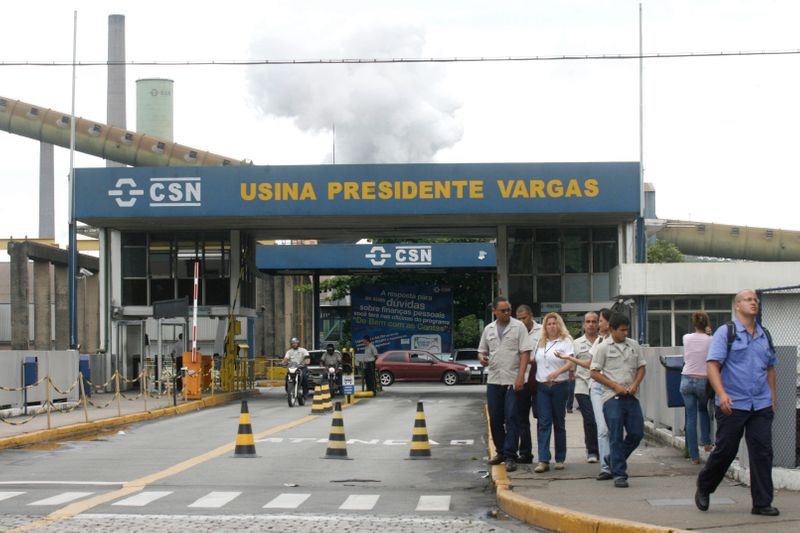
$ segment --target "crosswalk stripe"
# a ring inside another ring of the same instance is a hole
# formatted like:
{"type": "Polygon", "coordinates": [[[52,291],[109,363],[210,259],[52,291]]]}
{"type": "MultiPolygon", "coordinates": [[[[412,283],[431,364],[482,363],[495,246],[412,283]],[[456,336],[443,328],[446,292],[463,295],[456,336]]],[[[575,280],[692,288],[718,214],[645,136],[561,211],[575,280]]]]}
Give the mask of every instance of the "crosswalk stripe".
{"type": "Polygon", "coordinates": [[[419,499],[416,511],[449,511],[451,496],[449,495],[422,495],[419,499]]]}
{"type": "Polygon", "coordinates": [[[339,508],[341,510],[371,510],[376,504],[380,496],[378,495],[350,495],[339,508]]]}
{"type": "Polygon", "coordinates": [[[93,494],[93,492],[65,492],[54,496],[30,503],[27,505],[34,506],[39,506],[58,505],[70,502],[93,494]]]}
{"type": "Polygon", "coordinates": [[[156,500],[166,496],[172,494],[172,491],[145,491],[114,503],[111,505],[118,506],[127,506],[142,507],[156,500]]]}
{"type": "Polygon", "coordinates": [[[242,492],[218,492],[214,491],[202,497],[191,504],[187,507],[198,508],[218,508],[223,506],[239,496],[242,492]]]}
{"type": "Polygon", "coordinates": [[[19,495],[25,494],[25,492],[15,492],[11,491],[13,492],[0,492],[0,501],[12,498],[19,495]]]}
{"type": "Polygon", "coordinates": [[[278,496],[263,506],[263,508],[282,509],[296,509],[311,496],[311,494],[293,493],[283,493],[278,496]]]}

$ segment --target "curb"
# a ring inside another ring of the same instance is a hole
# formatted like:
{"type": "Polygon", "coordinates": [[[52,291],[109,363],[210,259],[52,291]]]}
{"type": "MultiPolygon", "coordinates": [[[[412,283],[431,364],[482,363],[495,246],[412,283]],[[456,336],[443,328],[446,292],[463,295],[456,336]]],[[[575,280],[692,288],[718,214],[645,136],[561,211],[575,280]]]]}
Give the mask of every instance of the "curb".
{"type": "MultiPolygon", "coordinates": [[[[685,530],[583,513],[545,503],[513,492],[513,483],[508,479],[505,466],[496,465],[491,467],[491,477],[496,490],[496,499],[499,507],[507,514],[525,523],[557,532],[584,533],[690,533],[685,530]]],[[[492,438],[487,405],[484,409],[487,426],[489,458],[496,454],[492,438]]]]}
{"type": "Polygon", "coordinates": [[[173,416],[223,404],[240,398],[248,394],[247,392],[234,392],[216,395],[177,406],[160,408],[155,410],[130,414],[119,417],[114,417],[59,427],[46,430],[41,430],[11,437],[0,438],[0,449],[19,447],[93,433],[122,425],[146,421],[168,416],[173,416]]]}

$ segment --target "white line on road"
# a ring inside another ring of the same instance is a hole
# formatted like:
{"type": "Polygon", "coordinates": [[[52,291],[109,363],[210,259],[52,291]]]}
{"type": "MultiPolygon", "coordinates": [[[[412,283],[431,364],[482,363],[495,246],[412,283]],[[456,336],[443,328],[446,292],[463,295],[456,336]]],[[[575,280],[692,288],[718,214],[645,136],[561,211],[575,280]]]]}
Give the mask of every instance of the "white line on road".
{"type": "Polygon", "coordinates": [[[119,481],[112,481],[108,482],[104,481],[49,481],[43,480],[29,481],[21,480],[19,481],[0,481],[0,485],[95,485],[100,486],[119,485],[123,485],[127,482],[119,481]]]}
{"type": "Polygon", "coordinates": [[[263,506],[263,508],[280,509],[296,509],[311,496],[311,494],[293,493],[285,493],[278,496],[263,506]]]}
{"type": "Polygon", "coordinates": [[[125,506],[142,507],[156,500],[169,495],[173,493],[173,491],[145,491],[114,503],[111,505],[118,506],[125,506]]]}
{"type": "Polygon", "coordinates": [[[34,506],[41,506],[58,505],[66,503],[85,497],[90,496],[93,492],[65,492],[55,496],[30,503],[27,505],[34,506]]]}
{"type": "Polygon", "coordinates": [[[239,496],[242,492],[220,492],[214,491],[197,500],[188,506],[194,508],[218,508],[223,506],[239,496]]]}
{"type": "Polygon", "coordinates": [[[420,496],[416,511],[450,511],[450,504],[451,496],[447,495],[424,495],[420,496]]]}
{"type": "Polygon", "coordinates": [[[25,492],[0,492],[0,501],[12,498],[19,495],[25,494],[25,492]]]}
{"type": "Polygon", "coordinates": [[[341,510],[371,510],[377,502],[380,496],[378,495],[350,495],[339,508],[341,510]]]}

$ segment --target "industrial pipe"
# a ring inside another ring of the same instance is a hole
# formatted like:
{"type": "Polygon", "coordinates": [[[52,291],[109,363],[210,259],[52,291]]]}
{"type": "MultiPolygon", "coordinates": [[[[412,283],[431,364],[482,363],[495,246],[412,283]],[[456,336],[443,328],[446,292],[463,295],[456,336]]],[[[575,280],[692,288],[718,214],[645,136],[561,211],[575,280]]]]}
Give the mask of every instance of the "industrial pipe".
{"type": "MultiPolygon", "coordinates": [[[[248,164],[243,161],[200,150],[140,133],[129,131],[125,129],[77,117],[76,124],[75,150],[102,158],[132,166],[222,166],[248,164]]],[[[0,130],[67,148],[70,144],[70,114],[36,106],[28,103],[0,96],[0,130]]]]}

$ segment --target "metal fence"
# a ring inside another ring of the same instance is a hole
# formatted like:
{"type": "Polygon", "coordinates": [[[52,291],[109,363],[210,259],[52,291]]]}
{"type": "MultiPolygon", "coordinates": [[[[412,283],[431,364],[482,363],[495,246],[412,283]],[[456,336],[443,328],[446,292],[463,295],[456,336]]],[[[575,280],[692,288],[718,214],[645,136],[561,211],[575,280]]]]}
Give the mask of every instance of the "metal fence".
{"type": "Polygon", "coordinates": [[[800,451],[798,433],[798,387],[800,380],[800,284],[795,286],[761,289],[756,291],[761,303],[759,320],[771,332],[778,359],[777,371],[778,391],[778,406],[773,423],[773,444],[775,456],[774,461],[775,466],[796,467],[800,464],[800,451]],[[794,405],[794,409],[787,408],[794,405]]]}

